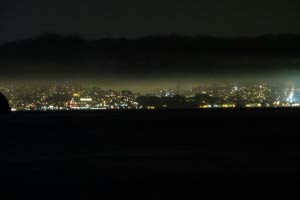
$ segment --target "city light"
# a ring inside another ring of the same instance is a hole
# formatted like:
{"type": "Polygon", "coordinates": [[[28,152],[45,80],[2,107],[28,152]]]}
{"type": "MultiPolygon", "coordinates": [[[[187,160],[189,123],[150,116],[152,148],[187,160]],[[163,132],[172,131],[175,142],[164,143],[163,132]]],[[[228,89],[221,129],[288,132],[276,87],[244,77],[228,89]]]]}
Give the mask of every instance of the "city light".
{"type": "Polygon", "coordinates": [[[121,90],[119,91],[110,89],[106,90],[96,87],[84,87],[80,85],[74,85],[70,84],[60,85],[20,86],[4,86],[0,87],[0,91],[9,99],[12,111],[44,111],[67,110],[104,110],[111,109],[115,110],[126,109],[147,109],[151,110],[156,109],[208,109],[212,108],[217,109],[240,108],[289,107],[300,107],[300,86],[283,83],[281,84],[256,83],[248,84],[238,84],[234,84],[203,86],[183,89],[163,88],[153,92],[141,93],[128,90],[121,90]]]}

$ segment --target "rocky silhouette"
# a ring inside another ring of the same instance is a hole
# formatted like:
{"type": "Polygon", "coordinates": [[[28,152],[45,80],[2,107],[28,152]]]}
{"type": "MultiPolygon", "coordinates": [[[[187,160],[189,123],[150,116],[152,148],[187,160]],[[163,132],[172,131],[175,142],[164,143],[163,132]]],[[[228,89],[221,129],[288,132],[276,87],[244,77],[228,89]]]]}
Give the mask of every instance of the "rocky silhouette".
{"type": "Polygon", "coordinates": [[[10,112],[10,107],[8,101],[5,96],[1,93],[0,94],[0,113],[6,113],[10,112]]]}

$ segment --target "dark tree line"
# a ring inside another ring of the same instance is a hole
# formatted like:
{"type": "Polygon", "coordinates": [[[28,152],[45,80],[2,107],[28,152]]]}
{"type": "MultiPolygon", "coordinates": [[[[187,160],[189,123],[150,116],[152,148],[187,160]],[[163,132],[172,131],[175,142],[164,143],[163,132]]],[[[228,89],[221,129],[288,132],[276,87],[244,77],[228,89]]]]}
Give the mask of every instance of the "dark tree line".
{"type": "Polygon", "coordinates": [[[150,107],[154,107],[157,109],[194,109],[198,108],[203,105],[210,104],[221,104],[226,103],[221,99],[216,97],[212,97],[208,95],[204,94],[199,94],[192,97],[187,97],[189,98],[180,95],[176,95],[172,97],[167,97],[147,96],[141,96],[137,98],[137,102],[144,108],[150,107]]]}

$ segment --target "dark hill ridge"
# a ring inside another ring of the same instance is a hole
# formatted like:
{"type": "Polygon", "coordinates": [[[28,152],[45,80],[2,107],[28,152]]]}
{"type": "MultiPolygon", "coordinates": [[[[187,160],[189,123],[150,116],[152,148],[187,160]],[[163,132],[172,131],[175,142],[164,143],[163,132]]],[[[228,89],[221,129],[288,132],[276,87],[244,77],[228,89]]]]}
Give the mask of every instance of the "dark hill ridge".
{"type": "Polygon", "coordinates": [[[274,35],[267,35],[259,37],[252,37],[220,38],[207,36],[189,37],[173,35],[167,36],[152,36],[134,39],[111,39],[87,40],[79,36],[73,35],[63,36],[55,34],[45,34],[38,37],[7,43],[0,47],[0,57],[30,57],[75,56],[105,58],[119,58],[131,56],[147,56],[163,57],[174,56],[262,56],[300,56],[300,36],[288,34],[274,35]]]}
{"type": "Polygon", "coordinates": [[[252,38],[247,37],[231,38],[220,38],[204,36],[195,37],[175,36],[177,35],[165,36],[151,36],[143,38],[129,39],[110,39],[88,40],[76,35],[63,36],[55,34],[44,34],[39,37],[12,42],[0,46],[0,76],[4,77],[8,77],[12,76],[17,77],[53,77],[58,75],[62,77],[94,77],[97,79],[112,77],[128,78],[137,77],[141,78],[174,77],[185,75],[191,77],[218,75],[246,74],[248,77],[252,72],[255,76],[259,73],[273,73],[289,72],[293,70],[298,70],[300,65],[300,35],[271,35],[252,38]]]}

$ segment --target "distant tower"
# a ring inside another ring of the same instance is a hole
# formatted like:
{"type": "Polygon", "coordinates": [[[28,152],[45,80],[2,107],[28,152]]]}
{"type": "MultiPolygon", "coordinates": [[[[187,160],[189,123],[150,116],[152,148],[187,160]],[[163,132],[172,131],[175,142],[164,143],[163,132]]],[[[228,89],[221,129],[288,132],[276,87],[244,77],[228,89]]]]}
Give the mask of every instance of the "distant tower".
{"type": "Polygon", "coordinates": [[[9,105],[8,101],[5,96],[1,93],[0,94],[0,113],[8,113],[12,110],[11,109],[9,105]]]}

